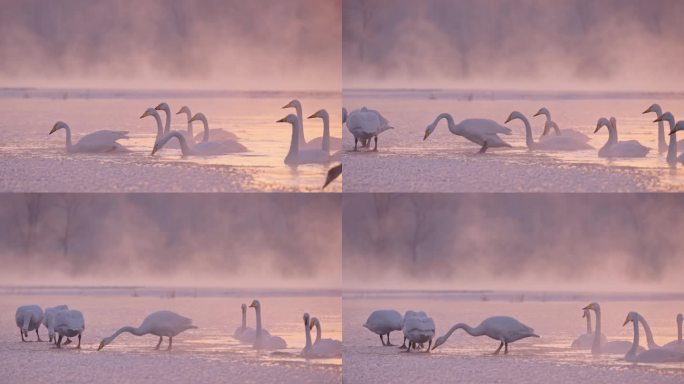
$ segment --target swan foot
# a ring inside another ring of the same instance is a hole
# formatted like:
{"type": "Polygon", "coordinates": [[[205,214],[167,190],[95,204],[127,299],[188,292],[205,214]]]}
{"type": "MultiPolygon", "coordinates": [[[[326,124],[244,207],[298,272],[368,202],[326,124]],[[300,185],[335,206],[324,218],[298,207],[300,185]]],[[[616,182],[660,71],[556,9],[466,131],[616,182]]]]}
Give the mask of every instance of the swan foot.
{"type": "Polygon", "coordinates": [[[406,343],[406,337],[404,337],[403,343],[401,347],[399,348],[401,349],[405,349],[407,348],[406,343]]]}
{"type": "Polygon", "coordinates": [[[81,334],[79,334],[78,337],[78,345],[76,347],[77,349],[81,349],[81,334]]]}
{"type": "Polygon", "coordinates": [[[504,354],[508,354],[508,343],[505,343],[505,345],[504,354]]]}
{"type": "Polygon", "coordinates": [[[484,141],[483,146],[481,148],[477,153],[480,154],[484,154],[487,150],[489,146],[488,142],[486,141],[484,141]]]}
{"type": "Polygon", "coordinates": [[[37,341],[39,342],[43,342],[43,341],[40,337],[39,332],[38,334],[38,329],[36,329],[37,341]]]}
{"type": "Polygon", "coordinates": [[[63,337],[60,333],[56,346],[58,347],[56,348],[61,348],[61,342],[63,337]]]}
{"type": "Polygon", "coordinates": [[[158,344],[154,347],[156,348],[153,349],[158,350],[160,349],[160,346],[162,342],[162,338],[160,335],[159,340],[158,344]]]}
{"type": "Polygon", "coordinates": [[[493,354],[496,355],[498,355],[500,351],[504,345],[504,343],[502,340],[499,346],[493,354]]]}

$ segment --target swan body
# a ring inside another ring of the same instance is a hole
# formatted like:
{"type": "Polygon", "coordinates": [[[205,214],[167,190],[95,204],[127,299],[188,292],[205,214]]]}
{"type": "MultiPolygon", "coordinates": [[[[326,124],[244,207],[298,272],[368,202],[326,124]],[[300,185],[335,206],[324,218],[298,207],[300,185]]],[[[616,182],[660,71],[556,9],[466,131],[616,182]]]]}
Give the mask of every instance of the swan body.
{"type": "Polygon", "coordinates": [[[262,327],[261,312],[261,306],[259,300],[253,300],[249,307],[255,309],[256,315],[256,334],[253,346],[256,349],[266,349],[270,350],[287,348],[287,345],[284,339],[280,337],[271,335],[265,331],[262,327]]]}
{"type": "Polygon", "coordinates": [[[522,120],[525,126],[526,136],[526,143],[529,150],[547,150],[568,151],[586,149],[593,149],[587,142],[575,141],[570,135],[566,136],[556,136],[537,142],[534,141],[529,120],[521,113],[517,111],[513,111],[505,122],[505,124],[515,119],[519,119],[522,120]]]}
{"type": "MultiPolygon", "coordinates": [[[[676,135],[676,130],[673,129],[676,125],[674,116],[670,112],[666,112],[661,114],[654,122],[658,122],[662,124],[666,120],[669,124],[669,140],[666,158],[667,163],[672,166],[676,165],[678,161],[684,163],[684,153],[678,157],[677,154],[678,146],[681,145],[677,142],[676,135]]],[[[682,146],[684,147],[684,142],[682,142],[682,146]]]]}
{"type": "Polygon", "coordinates": [[[44,312],[43,324],[48,330],[49,342],[52,342],[55,338],[55,333],[54,329],[55,323],[55,316],[57,312],[69,309],[67,305],[58,305],[58,306],[46,308],[44,312]]]}
{"type": "MultiPolygon", "coordinates": [[[[192,138],[194,142],[199,142],[203,140],[204,134],[203,132],[195,135],[193,132],[192,117],[193,116],[189,107],[183,105],[180,110],[175,114],[186,114],[187,122],[187,135],[192,138]]],[[[215,140],[238,140],[238,136],[233,133],[219,128],[211,128],[209,131],[210,136],[215,140]]]]}
{"type": "Polygon", "coordinates": [[[383,346],[393,346],[390,342],[390,333],[393,331],[400,331],[403,327],[403,317],[398,311],[392,310],[377,310],[372,312],[363,326],[372,332],[379,335],[383,346]],[[383,335],[387,335],[387,342],[384,342],[383,335]]]}
{"type": "MultiPolygon", "coordinates": [[[[593,339],[591,350],[593,355],[599,355],[603,353],[612,353],[616,354],[625,353],[632,347],[632,343],[625,341],[603,341],[602,338],[597,338],[596,335],[602,335],[601,330],[601,309],[599,303],[593,302],[582,309],[585,310],[594,310],[596,317],[596,323],[594,333],[594,341],[593,339]]],[[[637,346],[640,352],[645,349],[637,346]]]]}
{"type": "Polygon", "coordinates": [[[183,135],[177,131],[172,131],[166,135],[155,144],[151,155],[153,155],[167,144],[171,139],[175,138],[179,141],[181,150],[183,156],[213,156],[224,155],[243,151],[244,147],[235,144],[235,142],[227,141],[210,141],[198,143],[191,147],[183,135]]]}
{"type": "Polygon", "coordinates": [[[558,139],[560,137],[575,143],[579,146],[579,143],[587,143],[591,140],[589,136],[579,131],[570,128],[560,129],[556,123],[551,118],[550,112],[546,107],[541,107],[538,112],[533,115],[533,117],[544,115],[546,118],[544,129],[542,135],[539,140],[541,141],[558,139]],[[556,136],[549,135],[550,129],[554,129],[556,136]]]}
{"type": "Polygon", "coordinates": [[[342,165],[341,163],[329,169],[327,173],[325,182],[322,188],[323,189],[342,174],[342,165]]]}
{"type": "Polygon", "coordinates": [[[110,343],[122,333],[127,332],[137,336],[142,336],[148,334],[159,336],[159,342],[154,349],[159,349],[163,337],[168,337],[169,341],[168,351],[172,349],[172,338],[189,329],[198,329],[192,323],[191,319],[180,315],[174,312],[165,310],[152,313],[145,318],[139,327],[125,326],[121,328],[110,336],[103,339],[97,349],[100,350],[110,343]]]}
{"type": "Polygon", "coordinates": [[[425,130],[424,141],[433,132],[441,119],[446,119],[449,131],[453,134],[461,136],[481,146],[480,153],[484,153],[488,148],[499,147],[510,147],[512,146],[497,136],[500,134],[510,135],[511,131],[508,127],[503,126],[492,120],[486,119],[466,119],[455,125],[452,115],[445,113],[441,113],[425,130]]]}
{"type": "Polygon", "coordinates": [[[647,363],[668,362],[684,362],[684,353],[665,348],[653,348],[640,352],[639,351],[639,321],[640,315],[635,312],[629,312],[623,326],[632,321],[634,332],[634,336],[632,345],[625,356],[625,360],[631,362],[643,362],[647,363]]]}
{"type": "Polygon", "coordinates": [[[71,130],[69,126],[64,122],[58,121],[54,125],[49,134],[53,133],[60,129],[66,130],[66,151],[72,153],[96,153],[119,152],[129,152],[126,148],[117,142],[117,140],[128,138],[128,131],[99,130],[88,134],[80,138],[78,142],[74,144],[72,143],[71,130]]]}
{"type": "Polygon", "coordinates": [[[328,152],[321,149],[300,149],[298,135],[298,123],[299,119],[295,115],[291,114],[277,121],[280,123],[290,123],[292,127],[292,132],[290,148],[288,153],[285,158],[284,163],[293,166],[303,164],[322,163],[326,163],[330,161],[330,156],[328,152]]]}
{"type": "MultiPolygon", "coordinates": [[[[580,349],[590,349],[592,345],[594,337],[592,325],[591,320],[591,314],[590,310],[586,309],[583,312],[583,318],[586,318],[587,331],[583,334],[576,338],[571,345],[571,348],[580,349]]],[[[607,341],[605,335],[601,334],[601,342],[604,343],[607,341]]]]}
{"type": "Polygon", "coordinates": [[[357,150],[358,141],[365,142],[369,142],[370,139],[374,139],[375,144],[374,151],[377,151],[377,141],[378,135],[385,131],[394,128],[389,125],[388,120],[381,115],[378,111],[369,109],[363,107],[349,113],[346,119],[346,126],[348,130],[355,137],[355,145],[354,150],[357,150]]]}
{"type": "Polygon", "coordinates": [[[433,349],[445,343],[452,333],[458,329],[462,329],[472,336],[480,336],[484,335],[501,342],[494,354],[498,354],[503,346],[505,348],[504,353],[508,353],[508,344],[524,338],[533,337],[539,337],[531,327],[525,325],[514,318],[506,316],[494,316],[483,320],[478,326],[473,328],[464,323],[459,323],[451,327],[447,333],[436,340],[433,349]]]}
{"type": "Polygon", "coordinates": [[[662,114],[662,110],[659,104],[652,104],[649,108],[645,110],[642,114],[655,113],[657,118],[654,122],[658,122],[658,152],[663,153],[668,151],[668,146],[665,141],[665,134],[663,121],[661,118],[662,114]]]}
{"type": "Polygon", "coordinates": [[[20,330],[21,342],[28,341],[24,339],[28,337],[28,332],[35,330],[37,337],[37,341],[42,341],[38,331],[43,319],[44,315],[43,311],[39,305],[27,305],[18,307],[15,314],[15,321],[20,330]]]}
{"type": "Polygon", "coordinates": [[[303,128],[303,114],[301,102],[297,99],[293,99],[286,105],[282,107],[283,109],[290,108],[295,108],[297,116],[299,120],[298,125],[298,144],[300,149],[321,149],[329,151],[330,147],[337,148],[341,148],[341,138],[330,137],[328,132],[328,136],[326,139],[325,130],[323,136],[314,138],[309,141],[306,141],[303,128]],[[328,143],[328,149],[325,148],[326,142],[328,143]]]}
{"type": "Polygon", "coordinates": [[[246,325],[247,319],[247,307],[246,303],[241,305],[242,315],[242,321],[241,326],[234,331],[233,338],[240,341],[242,343],[253,343],[256,337],[256,331],[252,328],[251,328],[246,325]]]}
{"type": "Polygon", "coordinates": [[[407,348],[408,353],[413,345],[415,350],[416,344],[429,343],[425,352],[429,352],[435,333],[435,324],[432,318],[428,317],[425,312],[421,312],[407,311],[403,319],[403,326],[402,331],[404,335],[405,339],[409,341],[407,348]]]}
{"type": "Polygon", "coordinates": [[[230,151],[227,153],[246,152],[247,148],[235,140],[230,139],[216,140],[210,140],[211,131],[209,128],[208,121],[206,117],[203,113],[196,113],[189,121],[189,123],[200,120],[203,124],[203,134],[202,141],[195,146],[208,146],[212,145],[214,146],[219,145],[227,151],[230,151]],[[212,143],[214,144],[207,144],[212,143]]]}
{"type": "Polygon", "coordinates": [[[54,320],[54,330],[59,336],[56,344],[59,349],[61,346],[62,337],[73,337],[78,336],[78,344],[76,348],[80,349],[82,334],[85,328],[85,323],[83,315],[79,310],[70,310],[61,310],[55,313],[54,320]]]}
{"type": "Polygon", "coordinates": [[[342,349],[342,344],[340,341],[331,339],[321,339],[321,329],[320,322],[316,317],[310,318],[309,314],[305,313],[303,317],[305,326],[306,345],[300,354],[305,357],[324,358],[330,358],[341,357],[342,349]],[[311,341],[311,336],[310,331],[315,325],[317,332],[316,340],[313,344],[311,341]]]}
{"type": "Polygon", "coordinates": [[[599,157],[626,157],[633,158],[646,156],[650,149],[644,146],[635,140],[623,141],[618,141],[618,134],[615,119],[611,117],[610,121],[604,117],[598,120],[594,133],[596,133],[605,125],[609,131],[609,138],[605,145],[598,152],[599,157]]]}
{"type": "Polygon", "coordinates": [[[684,316],[680,313],[676,317],[678,332],[678,336],[677,340],[675,340],[664,345],[663,348],[672,349],[680,352],[684,352],[684,342],[682,339],[682,324],[684,320],[684,316]]]}

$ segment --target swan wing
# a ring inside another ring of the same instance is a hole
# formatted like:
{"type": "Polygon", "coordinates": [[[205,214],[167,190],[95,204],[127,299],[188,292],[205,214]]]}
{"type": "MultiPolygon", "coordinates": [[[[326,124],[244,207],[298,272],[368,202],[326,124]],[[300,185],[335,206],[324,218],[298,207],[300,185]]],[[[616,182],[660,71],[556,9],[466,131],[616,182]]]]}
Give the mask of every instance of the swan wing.
{"type": "Polygon", "coordinates": [[[151,314],[146,317],[140,327],[141,330],[161,336],[174,336],[184,330],[192,326],[192,320],[188,318],[171,311],[159,311],[151,314]]]}
{"type": "Polygon", "coordinates": [[[78,332],[82,332],[85,328],[85,323],[84,318],[81,312],[77,310],[62,310],[55,313],[54,318],[55,323],[54,328],[56,332],[61,333],[78,332]]]}
{"type": "Polygon", "coordinates": [[[342,344],[340,341],[331,339],[322,339],[317,342],[312,345],[312,346],[305,354],[310,357],[330,358],[335,357],[341,357],[342,353],[342,344]]]}
{"type": "Polygon", "coordinates": [[[377,333],[384,334],[397,330],[401,330],[403,327],[403,318],[401,314],[394,310],[376,310],[369,316],[364,326],[370,330],[377,333]]]}
{"type": "Polygon", "coordinates": [[[509,135],[512,133],[511,129],[500,124],[493,120],[476,118],[474,119],[465,119],[456,125],[458,129],[473,135],[491,135],[502,134],[509,135]]]}
{"type": "Polygon", "coordinates": [[[215,141],[211,140],[213,141],[201,142],[195,145],[191,149],[193,154],[200,155],[220,155],[234,153],[238,153],[247,151],[247,148],[238,142],[233,140],[229,140],[215,141]]]}
{"type": "MultiPolygon", "coordinates": [[[[237,135],[229,131],[219,128],[210,128],[209,131],[209,135],[210,141],[234,140],[238,140],[239,139],[237,135]]],[[[203,140],[204,132],[197,133],[194,137],[195,142],[200,142],[203,140]]]]}

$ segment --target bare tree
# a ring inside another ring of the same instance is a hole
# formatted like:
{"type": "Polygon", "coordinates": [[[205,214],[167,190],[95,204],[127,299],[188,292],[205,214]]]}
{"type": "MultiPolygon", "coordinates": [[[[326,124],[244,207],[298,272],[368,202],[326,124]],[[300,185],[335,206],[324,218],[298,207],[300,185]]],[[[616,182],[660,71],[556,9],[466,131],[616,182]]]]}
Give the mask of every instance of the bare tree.
{"type": "Polygon", "coordinates": [[[23,195],[23,204],[21,204],[16,216],[19,230],[22,238],[22,244],[24,253],[30,256],[33,251],[33,247],[37,232],[42,210],[42,206],[41,203],[43,195],[35,193],[28,193],[23,195]],[[22,220],[24,216],[26,220],[22,220]]]}

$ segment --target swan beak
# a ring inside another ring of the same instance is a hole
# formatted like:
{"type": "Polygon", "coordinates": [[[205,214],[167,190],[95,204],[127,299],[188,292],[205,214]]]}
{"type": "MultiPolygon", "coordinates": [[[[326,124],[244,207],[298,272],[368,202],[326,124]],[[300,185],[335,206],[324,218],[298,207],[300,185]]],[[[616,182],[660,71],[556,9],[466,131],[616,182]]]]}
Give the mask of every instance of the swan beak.
{"type": "Polygon", "coordinates": [[[55,132],[56,132],[57,128],[56,130],[56,127],[53,127],[49,134],[50,135],[55,132]]]}
{"type": "Polygon", "coordinates": [[[425,141],[428,137],[430,134],[430,133],[429,129],[426,129],[425,132],[423,140],[425,141]]]}
{"type": "Polygon", "coordinates": [[[540,114],[540,112],[538,112],[534,114],[533,117],[539,116],[540,114]]]}
{"type": "Polygon", "coordinates": [[[290,108],[292,107],[292,103],[291,102],[286,105],[281,108],[283,109],[290,108]]]}
{"type": "Polygon", "coordinates": [[[600,128],[600,126],[597,126],[595,130],[594,129],[594,133],[595,133],[599,132],[600,128]]]}
{"type": "Polygon", "coordinates": [[[162,108],[161,109],[162,104],[160,104],[156,106],[155,109],[156,110],[161,110],[162,108]]]}
{"type": "Polygon", "coordinates": [[[675,134],[676,130],[673,130],[669,132],[668,136],[670,136],[674,134],[675,134]]]}
{"type": "Polygon", "coordinates": [[[587,306],[582,309],[585,310],[593,309],[593,308],[591,304],[587,305],[587,306]]]}
{"type": "Polygon", "coordinates": [[[310,119],[318,117],[317,113],[315,113],[313,114],[306,119],[310,119]]]}
{"type": "Polygon", "coordinates": [[[140,120],[141,119],[145,117],[149,116],[149,115],[147,111],[146,110],[143,114],[143,115],[140,116],[140,120]]]}
{"type": "Polygon", "coordinates": [[[509,116],[505,122],[503,123],[506,124],[512,120],[512,116],[509,116]]]}
{"type": "Polygon", "coordinates": [[[629,315],[625,320],[622,326],[624,326],[629,323],[630,319],[629,320],[629,315]]]}
{"type": "Polygon", "coordinates": [[[157,152],[159,148],[157,144],[155,144],[151,153],[151,155],[153,155],[157,152]]]}
{"type": "Polygon", "coordinates": [[[285,117],[281,119],[275,122],[278,122],[276,123],[288,122],[287,119],[287,117],[285,117]]]}
{"type": "Polygon", "coordinates": [[[104,348],[105,345],[104,342],[101,342],[99,345],[98,349],[97,350],[99,351],[104,348]]]}
{"type": "Polygon", "coordinates": [[[187,121],[189,122],[193,122],[197,120],[197,118],[198,117],[194,116],[189,120],[187,121]]]}
{"type": "Polygon", "coordinates": [[[659,117],[652,122],[659,122],[663,121],[662,119],[662,115],[661,117],[659,117]]]}
{"type": "Polygon", "coordinates": [[[177,115],[181,114],[183,112],[179,110],[176,114],[177,115]]]}
{"type": "Polygon", "coordinates": [[[644,114],[652,112],[651,108],[649,107],[648,109],[641,113],[644,114]]]}

